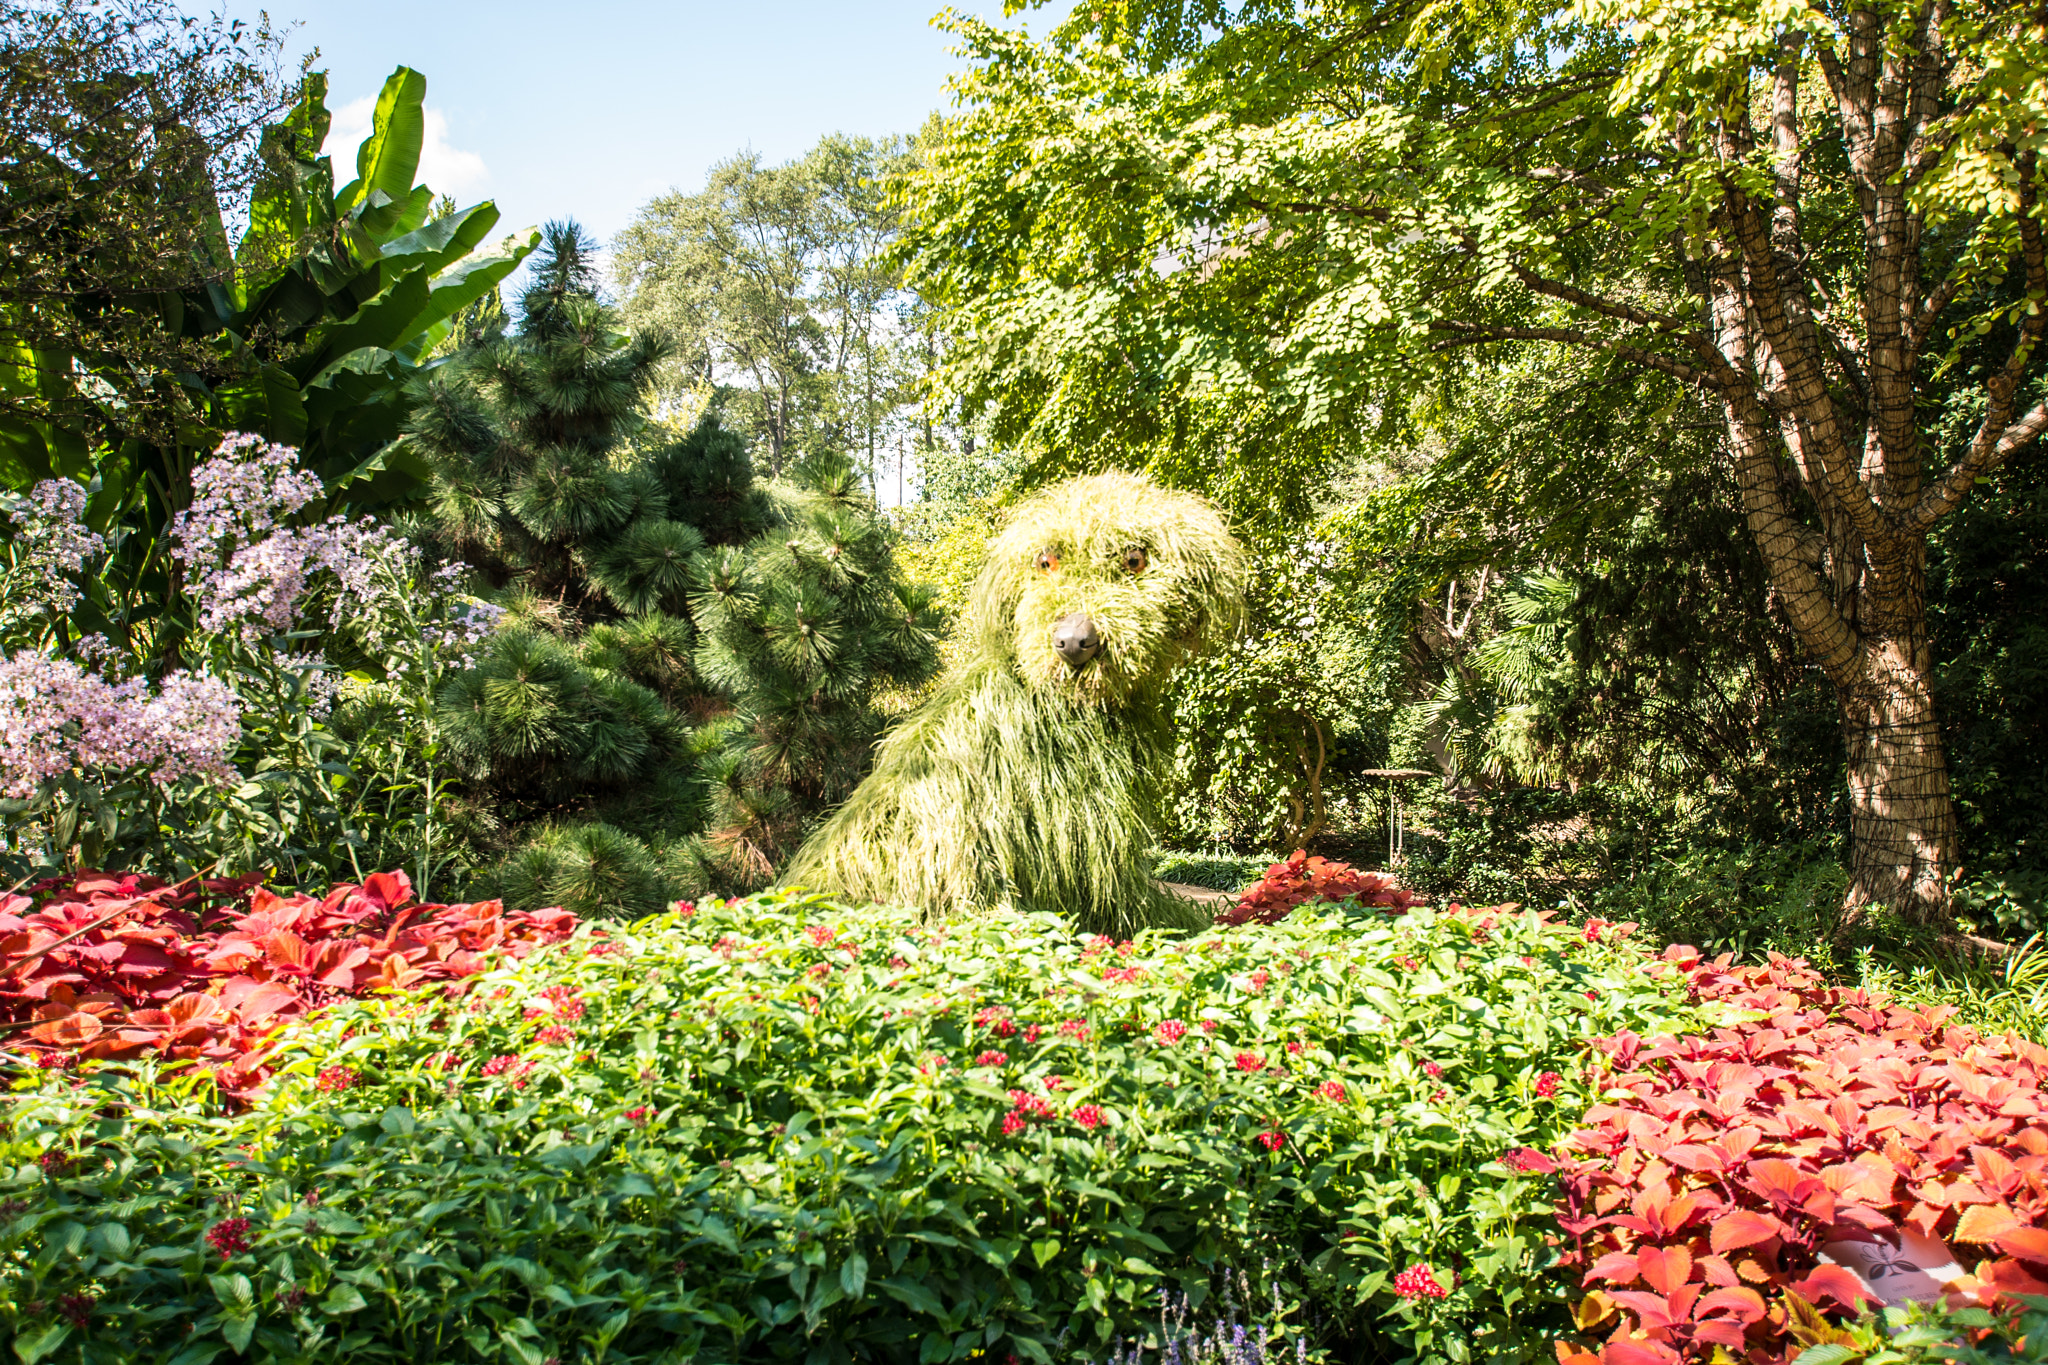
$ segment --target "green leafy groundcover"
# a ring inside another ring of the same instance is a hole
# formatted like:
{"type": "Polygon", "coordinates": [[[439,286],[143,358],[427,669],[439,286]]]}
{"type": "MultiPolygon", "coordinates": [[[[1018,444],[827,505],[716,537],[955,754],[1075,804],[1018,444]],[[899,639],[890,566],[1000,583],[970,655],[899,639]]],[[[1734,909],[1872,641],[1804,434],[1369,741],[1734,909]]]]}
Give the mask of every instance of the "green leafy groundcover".
{"type": "Polygon", "coordinates": [[[0,1324],[23,1361],[507,1361],[1068,1359],[1156,1328],[1163,1290],[1202,1296],[1220,1271],[1264,1262],[1311,1350],[1372,1338],[1375,1350],[1435,1360],[1542,1358],[1569,1321],[1545,1236],[1552,1186],[1525,1148],[1548,1149],[1583,1110],[1586,1038],[1697,1028],[1702,1008],[1661,992],[1631,950],[1520,917],[1350,915],[1325,907],[1192,939],[1081,940],[1050,919],[998,916],[934,930],[907,913],[776,894],[604,928],[449,987],[338,1005],[293,1027],[273,1083],[243,1112],[227,1113],[193,1082],[108,1068],[22,1080],[1,1143],[0,1324]]]}

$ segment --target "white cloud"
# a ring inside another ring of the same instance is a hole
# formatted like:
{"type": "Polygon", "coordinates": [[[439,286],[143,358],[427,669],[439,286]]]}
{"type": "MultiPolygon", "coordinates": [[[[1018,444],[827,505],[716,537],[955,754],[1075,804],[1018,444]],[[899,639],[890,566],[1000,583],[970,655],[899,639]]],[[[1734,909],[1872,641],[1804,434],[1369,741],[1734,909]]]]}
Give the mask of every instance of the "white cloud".
{"type": "MultiPolygon", "coordinates": [[[[430,106],[424,109],[424,137],[415,183],[428,185],[438,195],[451,195],[466,206],[488,184],[490,174],[481,156],[449,145],[446,114],[430,106]]],[[[335,109],[323,153],[334,158],[337,187],[353,179],[357,147],[371,134],[376,97],[366,96],[335,109]]]]}

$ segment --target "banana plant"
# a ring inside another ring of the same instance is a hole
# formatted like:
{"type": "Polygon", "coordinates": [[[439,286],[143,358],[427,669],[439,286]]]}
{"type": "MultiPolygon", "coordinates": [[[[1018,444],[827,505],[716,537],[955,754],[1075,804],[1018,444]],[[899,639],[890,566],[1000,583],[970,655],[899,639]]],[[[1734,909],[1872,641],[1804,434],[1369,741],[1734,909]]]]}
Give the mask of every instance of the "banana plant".
{"type": "Polygon", "coordinates": [[[262,154],[268,170],[249,206],[247,231],[233,247],[217,206],[204,234],[220,258],[207,263],[218,282],[149,298],[167,332],[197,345],[205,373],[139,375],[121,356],[45,353],[13,357],[0,375],[98,403],[89,420],[70,425],[0,414],[0,468],[17,487],[50,477],[79,478],[91,490],[85,518],[95,530],[121,532],[121,564],[87,591],[70,624],[75,635],[109,631],[123,637],[142,619],[171,620],[179,596],[161,545],[172,516],[189,502],[189,470],[228,431],[248,431],[300,449],[302,463],[328,486],[331,509],[388,506],[419,492],[427,470],[400,442],[412,384],[463,308],[490,294],[539,243],[534,228],[491,239],[500,214],[490,201],[434,217],[432,189],[413,183],[424,138],[425,77],[402,65],[387,80],[376,103],[372,133],[357,150],[355,178],[337,190],[331,158],[319,154],[331,123],[324,72],[308,74],[290,113],[263,133],[262,154]],[[175,412],[174,436],[125,434],[139,385],[175,412]]]}

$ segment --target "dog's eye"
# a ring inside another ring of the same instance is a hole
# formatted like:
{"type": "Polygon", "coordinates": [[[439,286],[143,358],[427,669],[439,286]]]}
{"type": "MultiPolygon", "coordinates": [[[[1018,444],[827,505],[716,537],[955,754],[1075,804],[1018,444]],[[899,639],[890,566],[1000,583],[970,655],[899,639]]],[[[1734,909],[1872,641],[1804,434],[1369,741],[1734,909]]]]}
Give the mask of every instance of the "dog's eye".
{"type": "Polygon", "coordinates": [[[1035,558],[1035,567],[1044,574],[1056,571],[1060,568],[1060,559],[1057,553],[1051,550],[1042,550],[1035,558]]]}
{"type": "Polygon", "coordinates": [[[1148,566],[1148,557],[1146,551],[1141,547],[1133,546],[1125,549],[1123,553],[1123,560],[1124,566],[1129,572],[1134,574],[1143,572],[1148,566]]]}

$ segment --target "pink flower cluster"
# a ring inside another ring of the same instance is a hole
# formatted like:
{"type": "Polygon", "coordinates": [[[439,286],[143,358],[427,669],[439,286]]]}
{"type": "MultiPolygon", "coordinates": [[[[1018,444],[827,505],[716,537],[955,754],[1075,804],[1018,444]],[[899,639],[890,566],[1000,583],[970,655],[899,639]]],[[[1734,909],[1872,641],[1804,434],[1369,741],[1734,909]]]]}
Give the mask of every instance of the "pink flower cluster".
{"type": "Polygon", "coordinates": [[[228,1258],[248,1250],[247,1233],[251,1224],[247,1218],[234,1217],[218,1221],[210,1227],[204,1238],[222,1258],[228,1258]]]}
{"type": "Polygon", "coordinates": [[[228,760],[240,740],[241,703],[230,688],[216,679],[180,672],[167,677],[154,697],[142,678],[112,684],[69,661],[24,650],[0,663],[0,792],[14,799],[29,799],[43,782],[76,769],[142,769],[165,786],[189,774],[224,780],[236,775],[228,760]]]}
{"type": "Polygon", "coordinates": [[[1396,1274],[1393,1281],[1393,1288],[1398,1296],[1406,1300],[1421,1298],[1445,1298],[1449,1291],[1436,1280],[1432,1267],[1427,1263],[1420,1263],[1396,1274]]]}
{"type": "Polygon", "coordinates": [[[11,561],[4,576],[5,592],[0,594],[0,628],[47,613],[60,613],[70,610],[80,599],[79,589],[65,575],[78,572],[104,548],[104,538],[82,524],[87,498],[86,489],[68,478],[39,481],[26,497],[0,493],[0,510],[18,529],[8,543],[11,561]]]}
{"type": "Polygon", "coordinates": [[[321,1070],[316,1079],[316,1090],[320,1092],[342,1092],[350,1089],[358,1082],[359,1074],[355,1069],[345,1066],[337,1065],[321,1070]]]}

